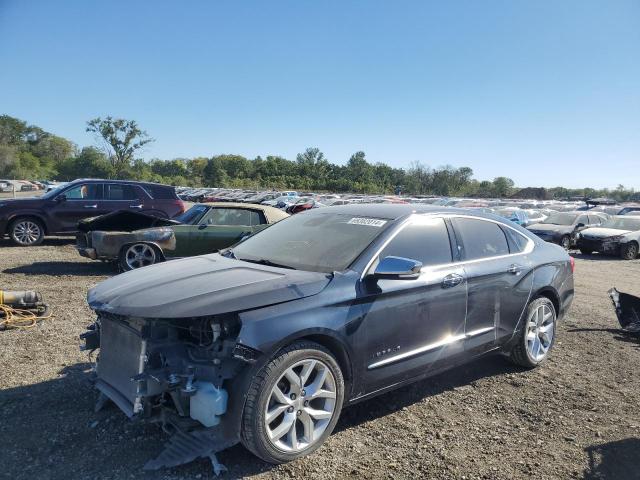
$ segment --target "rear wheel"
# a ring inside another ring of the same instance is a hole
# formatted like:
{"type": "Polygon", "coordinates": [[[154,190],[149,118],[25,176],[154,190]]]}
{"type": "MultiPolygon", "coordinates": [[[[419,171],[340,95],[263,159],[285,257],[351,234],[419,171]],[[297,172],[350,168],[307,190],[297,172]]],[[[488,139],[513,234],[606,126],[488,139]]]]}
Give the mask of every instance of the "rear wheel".
{"type": "Polygon", "coordinates": [[[509,357],[512,362],[518,365],[528,368],[534,368],[545,360],[548,356],[553,346],[555,339],[557,315],[553,304],[547,297],[538,297],[531,302],[527,308],[526,318],[524,327],[520,333],[518,342],[511,352],[509,357]]]}
{"type": "Polygon", "coordinates": [[[621,247],[621,258],[627,260],[631,260],[635,259],[638,255],[638,244],[632,241],[626,244],[621,247]]]}
{"type": "Polygon", "coordinates": [[[309,454],[317,450],[331,433],[339,417],[344,397],[344,382],[341,370],[331,353],[320,345],[312,342],[297,342],[282,350],[255,376],[249,389],[243,414],[242,441],[246,448],[265,461],[276,464],[288,462],[309,454]]]}
{"type": "Polygon", "coordinates": [[[39,220],[32,218],[17,218],[11,225],[9,229],[10,237],[15,244],[21,246],[32,246],[39,245],[44,240],[44,229],[42,224],[39,220]]]}
{"type": "Polygon", "coordinates": [[[123,247],[119,256],[119,263],[122,270],[128,271],[157,263],[161,260],[160,255],[156,248],[152,245],[144,243],[137,243],[123,247]]]}
{"type": "Polygon", "coordinates": [[[580,250],[581,254],[586,255],[590,255],[594,252],[593,251],[585,248],[580,248],[580,250]]]}

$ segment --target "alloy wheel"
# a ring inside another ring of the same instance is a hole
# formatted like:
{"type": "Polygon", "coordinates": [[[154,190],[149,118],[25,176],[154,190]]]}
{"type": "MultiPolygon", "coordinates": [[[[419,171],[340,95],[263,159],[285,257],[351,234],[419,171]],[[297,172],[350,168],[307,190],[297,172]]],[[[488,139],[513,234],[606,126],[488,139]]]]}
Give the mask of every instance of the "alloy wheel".
{"type": "Polygon", "coordinates": [[[36,223],[32,221],[28,220],[23,220],[16,224],[13,229],[13,237],[15,241],[22,245],[31,245],[37,242],[42,234],[40,226],[36,223]]]}
{"type": "Polygon", "coordinates": [[[146,244],[135,244],[128,248],[125,254],[125,259],[127,266],[131,269],[135,269],[154,264],[156,260],[156,253],[154,248],[146,244]]]}
{"type": "Polygon", "coordinates": [[[543,304],[531,313],[527,321],[527,325],[526,348],[531,358],[537,362],[542,361],[546,356],[553,342],[555,318],[555,314],[549,305],[543,304]]]}
{"type": "Polygon", "coordinates": [[[268,440],[279,450],[294,453],[303,450],[315,444],[321,437],[335,413],[336,395],[336,381],[330,369],[324,362],[314,359],[305,359],[288,368],[280,377],[271,390],[265,411],[265,423],[268,440]]]}

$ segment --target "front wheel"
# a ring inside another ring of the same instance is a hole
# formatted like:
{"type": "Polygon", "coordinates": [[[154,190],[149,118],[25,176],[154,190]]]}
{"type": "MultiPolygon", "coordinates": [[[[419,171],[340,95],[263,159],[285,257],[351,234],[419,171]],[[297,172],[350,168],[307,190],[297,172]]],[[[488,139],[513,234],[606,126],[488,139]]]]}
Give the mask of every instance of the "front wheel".
{"type": "Polygon", "coordinates": [[[123,271],[128,271],[154,264],[161,261],[161,256],[154,246],[144,243],[136,243],[123,247],[119,256],[119,265],[123,271]]]}
{"type": "Polygon", "coordinates": [[[565,250],[569,250],[571,246],[571,239],[569,235],[565,235],[561,238],[560,242],[560,246],[562,246],[565,250]]]}
{"type": "Polygon", "coordinates": [[[544,361],[548,356],[553,346],[555,339],[557,314],[553,304],[547,297],[538,297],[531,302],[527,307],[526,318],[524,327],[519,334],[518,342],[511,352],[509,357],[512,362],[520,366],[528,368],[534,368],[544,361]]]}
{"type": "Polygon", "coordinates": [[[246,448],[265,461],[274,464],[285,463],[310,454],[320,447],[331,433],[339,417],[344,397],[344,382],[341,370],[331,353],[319,344],[304,341],[297,342],[282,350],[255,376],[248,392],[243,417],[241,440],[246,448]]]}
{"type": "Polygon", "coordinates": [[[42,224],[40,221],[33,218],[19,218],[12,223],[9,229],[10,237],[15,244],[21,246],[33,246],[41,244],[44,238],[44,229],[42,224]]]}
{"type": "Polygon", "coordinates": [[[629,242],[621,247],[621,253],[620,251],[621,258],[627,260],[631,260],[635,259],[638,255],[638,244],[634,242],[629,242]]]}

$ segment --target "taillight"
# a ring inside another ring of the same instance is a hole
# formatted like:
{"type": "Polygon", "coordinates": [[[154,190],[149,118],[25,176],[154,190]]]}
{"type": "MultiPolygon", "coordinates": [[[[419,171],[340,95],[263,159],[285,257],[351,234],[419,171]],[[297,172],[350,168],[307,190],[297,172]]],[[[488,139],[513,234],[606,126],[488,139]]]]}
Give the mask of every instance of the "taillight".
{"type": "Polygon", "coordinates": [[[574,273],[575,269],[575,258],[570,256],[570,265],[572,273],[574,273]]]}

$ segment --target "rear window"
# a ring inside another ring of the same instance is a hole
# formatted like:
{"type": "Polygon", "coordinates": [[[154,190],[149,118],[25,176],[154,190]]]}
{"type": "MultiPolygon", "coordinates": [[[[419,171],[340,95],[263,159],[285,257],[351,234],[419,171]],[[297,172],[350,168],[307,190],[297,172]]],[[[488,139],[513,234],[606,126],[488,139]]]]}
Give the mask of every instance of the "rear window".
{"type": "Polygon", "coordinates": [[[161,185],[143,185],[145,190],[152,198],[160,200],[173,200],[178,199],[174,188],[169,186],[161,185]]]}
{"type": "Polygon", "coordinates": [[[450,263],[452,259],[451,249],[448,232],[444,220],[440,218],[427,219],[418,223],[411,224],[402,229],[390,242],[384,249],[380,255],[381,259],[388,256],[393,256],[407,258],[419,261],[425,266],[430,265],[436,265],[450,263]]]}
{"type": "Polygon", "coordinates": [[[509,254],[509,248],[505,234],[498,224],[484,220],[464,218],[453,218],[452,222],[462,244],[465,260],[471,260],[485,258],[509,254]]]}
{"type": "Polygon", "coordinates": [[[138,195],[134,186],[125,184],[106,184],[106,199],[111,200],[134,200],[138,199],[138,195]]]}

